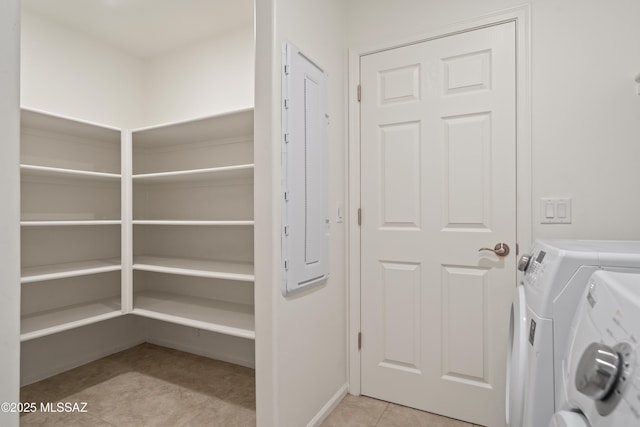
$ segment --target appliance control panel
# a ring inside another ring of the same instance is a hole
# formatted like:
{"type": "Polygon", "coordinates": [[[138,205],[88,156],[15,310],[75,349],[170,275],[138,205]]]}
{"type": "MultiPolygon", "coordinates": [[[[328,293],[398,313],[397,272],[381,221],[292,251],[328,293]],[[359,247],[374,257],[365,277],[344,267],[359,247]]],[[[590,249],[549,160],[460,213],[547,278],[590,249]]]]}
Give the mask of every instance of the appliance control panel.
{"type": "MultiPolygon", "coordinates": [[[[541,251],[531,253],[526,261],[527,264],[524,270],[523,284],[526,286],[530,286],[535,288],[540,278],[544,273],[546,269],[548,262],[544,261],[548,258],[547,253],[543,250],[539,250],[541,251]]],[[[525,260],[521,260],[521,264],[525,262],[525,260]]]]}
{"type": "MultiPolygon", "coordinates": [[[[612,272],[601,270],[593,274],[586,289],[577,314],[575,329],[576,336],[573,345],[570,368],[572,380],[577,391],[591,402],[591,409],[586,411],[592,421],[599,418],[615,419],[615,425],[640,425],[640,362],[637,357],[640,346],[640,274],[612,272]]],[[[591,425],[601,425],[596,422],[591,425]]]]}

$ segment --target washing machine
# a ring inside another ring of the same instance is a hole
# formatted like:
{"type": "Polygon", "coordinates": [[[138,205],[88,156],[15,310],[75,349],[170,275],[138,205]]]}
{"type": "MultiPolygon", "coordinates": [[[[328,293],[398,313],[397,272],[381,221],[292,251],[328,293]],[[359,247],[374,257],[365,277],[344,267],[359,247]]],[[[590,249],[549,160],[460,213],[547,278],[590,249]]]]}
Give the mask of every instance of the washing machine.
{"type": "Polygon", "coordinates": [[[622,273],[599,271],[592,275],[587,287],[581,297],[570,331],[570,335],[562,361],[563,373],[562,379],[561,410],[554,414],[548,426],[553,427],[607,427],[614,426],[625,427],[640,426],[640,293],[640,271],[633,273],[622,273]]]}
{"type": "Polygon", "coordinates": [[[518,268],[524,273],[516,290],[511,309],[510,332],[510,344],[507,357],[507,374],[505,415],[507,425],[511,427],[534,427],[547,426],[558,405],[557,399],[561,386],[561,363],[571,324],[580,296],[586,287],[590,277],[595,271],[603,269],[622,272],[640,268],[640,241],[539,240],[519,259],[518,268]]]}

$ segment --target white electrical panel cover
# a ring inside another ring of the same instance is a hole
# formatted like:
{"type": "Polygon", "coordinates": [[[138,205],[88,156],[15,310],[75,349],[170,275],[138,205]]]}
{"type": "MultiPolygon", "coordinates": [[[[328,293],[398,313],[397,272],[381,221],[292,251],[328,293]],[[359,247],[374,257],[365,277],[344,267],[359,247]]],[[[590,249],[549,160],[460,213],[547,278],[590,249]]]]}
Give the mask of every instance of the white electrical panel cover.
{"type": "Polygon", "coordinates": [[[283,46],[283,90],[283,140],[282,147],[283,186],[282,241],[283,263],[283,295],[314,285],[323,283],[328,277],[328,167],[327,162],[328,152],[327,75],[322,69],[291,44],[286,41],[283,46]]]}

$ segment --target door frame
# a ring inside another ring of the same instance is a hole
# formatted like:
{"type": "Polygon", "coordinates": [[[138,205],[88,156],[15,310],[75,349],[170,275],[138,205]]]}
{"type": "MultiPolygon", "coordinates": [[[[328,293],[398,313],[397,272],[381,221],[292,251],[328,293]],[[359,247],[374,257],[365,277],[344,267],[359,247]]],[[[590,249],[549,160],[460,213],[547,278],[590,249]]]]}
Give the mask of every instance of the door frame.
{"type": "Polygon", "coordinates": [[[348,96],[348,152],[347,159],[348,172],[347,195],[348,205],[347,238],[348,320],[348,368],[349,394],[361,395],[361,356],[358,346],[361,327],[361,277],[360,272],[361,250],[361,230],[358,224],[358,211],[361,199],[360,136],[360,104],[357,98],[357,92],[360,79],[360,60],[362,56],[383,51],[509,22],[516,22],[516,164],[516,229],[517,245],[524,250],[531,246],[532,240],[532,209],[531,124],[531,72],[530,5],[522,5],[444,27],[413,38],[397,40],[375,46],[349,49],[348,96]]]}

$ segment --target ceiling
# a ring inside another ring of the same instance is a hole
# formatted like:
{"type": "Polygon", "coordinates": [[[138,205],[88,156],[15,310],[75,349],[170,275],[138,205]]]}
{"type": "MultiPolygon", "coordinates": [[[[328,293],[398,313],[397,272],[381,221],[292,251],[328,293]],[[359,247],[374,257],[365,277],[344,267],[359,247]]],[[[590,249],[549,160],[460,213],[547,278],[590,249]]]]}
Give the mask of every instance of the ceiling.
{"type": "Polygon", "coordinates": [[[253,0],[54,0],[22,0],[23,7],[58,23],[102,40],[136,57],[149,58],[177,49],[181,47],[231,30],[240,26],[253,25],[253,0]]]}

